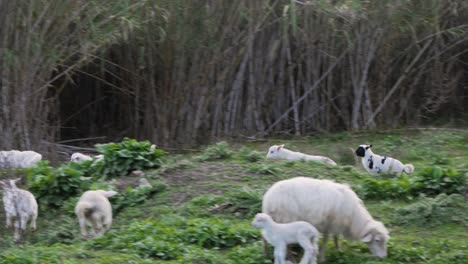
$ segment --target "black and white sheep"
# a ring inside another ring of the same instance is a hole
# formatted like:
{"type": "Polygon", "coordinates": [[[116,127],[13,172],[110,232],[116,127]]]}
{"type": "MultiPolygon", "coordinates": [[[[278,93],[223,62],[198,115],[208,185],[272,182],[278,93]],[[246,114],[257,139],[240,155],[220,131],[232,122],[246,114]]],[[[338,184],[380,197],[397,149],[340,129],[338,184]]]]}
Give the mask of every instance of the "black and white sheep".
{"type": "Polygon", "coordinates": [[[389,157],[381,156],[373,153],[371,149],[372,145],[360,145],[355,152],[356,156],[361,157],[361,160],[364,167],[369,173],[403,173],[401,172],[408,173],[412,173],[414,170],[414,166],[411,164],[404,164],[400,161],[396,159],[389,157]]]}
{"type": "Polygon", "coordinates": [[[337,183],[327,180],[321,180],[302,177],[298,177],[277,182],[264,194],[262,205],[262,211],[272,217],[276,222],[283,223],[287,223],[297,221],[304,221],[308,222],[318,229],[323,235],[323,241],[319,251],[320,260],[325,260],[325,246],[327,242],[329,234],[335,235],[335,242],[338,247],[337,235],[343,234],[345,238],[357,240],[367,243],[372,253],[380,258],[386,257],[387,253],[386,243],[389,238],[388,231],[382,223],[373,219],[357,195],[353,192],[349,186],[337,183]]]}
{"type": "Polygon", "coordinates": [[[13,226],[14,230],[14,238],[16,243],[19,243],[21,239],[21,235],[26,231],[26,225],[30,222],[30,231],[36,231],[36,221],[38,214],[38,207],[37,202],[33,194],[28,191],[17,188],[16,183],[21,179],[7,180],[0,181],[0,186],[3,190],[3,200],[6,217],[6,228],[13,226]]]}

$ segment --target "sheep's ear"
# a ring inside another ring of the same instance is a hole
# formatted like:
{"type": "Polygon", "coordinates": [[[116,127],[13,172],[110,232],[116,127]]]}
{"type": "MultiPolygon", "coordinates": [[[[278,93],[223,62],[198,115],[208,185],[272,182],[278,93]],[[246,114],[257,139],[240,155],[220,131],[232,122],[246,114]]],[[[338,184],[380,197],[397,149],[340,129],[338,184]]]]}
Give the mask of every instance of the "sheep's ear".
{"type": "Polygon", "coordinates": [[[17,178],[12,180],[15,184],[21,181],[21,178],[17,178]]]}
{"type": "Polygon", "coordinates": [[[104,194],[107,198],[115,196],[117,194],[119,194],[115,191],[104,191],[104,194]]]}
{"type": "Polygon", "coordinates": [[[284,145],[284,144],[280,145],[279,145],[277,149],[277,151],[278,151],[285,146],[284,145]]]}
{"type": "Polygon", "coordinates": [[[370,144],[369,147],[370,148],[374,145],[370,144]]]}
{"type": "Polygon", "coordinates": [[[7,187],[7,185],[4,181],[0,181],[0,187],[5,188],[7,187]]]}
{"type": "Polygon", "coordinates": [[[362,238],[361,241],[365,243],[368,243],[372,241],[372,234],[368,234],[362,238]]]}

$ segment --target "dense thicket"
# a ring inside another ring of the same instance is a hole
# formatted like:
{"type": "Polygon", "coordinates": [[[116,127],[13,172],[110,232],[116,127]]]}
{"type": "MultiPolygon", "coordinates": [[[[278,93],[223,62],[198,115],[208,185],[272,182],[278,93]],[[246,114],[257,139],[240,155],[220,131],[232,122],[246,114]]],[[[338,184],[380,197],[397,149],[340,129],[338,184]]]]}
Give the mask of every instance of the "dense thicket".
{"type": "Polygon", "coordinates": [[[258,136],[281,132],[301,134],[313,131],[350,130],[420,124],[434,121],[435,117],[456,120],[467,119],[463,107],[468,103],[464,93],[467,85],[468,39],[468,3],[463,0],[382,0],[378,1],[344,0],[291,1],[287,0],[253,1],[174,0],[156,1],[121,0],[117,1],[0,0],[0,42],[1,88],[0,132],[4,140],[0,141],[0,148],[46,148],[44,141],[51,142],[66,138],[97,136],[106,136],[110,139],[127,136],[151,140],[163,146],[185,146],[220,137],[237,135],[258,136]]]}

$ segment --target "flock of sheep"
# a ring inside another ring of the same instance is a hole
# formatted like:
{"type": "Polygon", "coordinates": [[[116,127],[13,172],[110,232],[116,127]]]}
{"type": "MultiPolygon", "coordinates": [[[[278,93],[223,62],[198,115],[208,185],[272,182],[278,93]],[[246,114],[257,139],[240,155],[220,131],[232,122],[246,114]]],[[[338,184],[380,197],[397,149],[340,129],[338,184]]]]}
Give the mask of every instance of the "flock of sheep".
{"type": "MultiPolygon", "coordinates": [[[[359,240],[367,244],[371,252],[379,258],[385,258],[387,254],[386,244],[389,237],[389,232],[381,222],[374,220],[365,207],[362,201],[348,185],[338,183],[328,180],[323,180],[301,177],[298,177],[275,182],[264,195],[262,203],[262,213],[257,214],[252,222],[252,226],[259,228],[265,241],[274,246],[274,264],[286,264],[287,245],[292,244],[299,244],[305,251],[299,264],[316,264],[317,254],[322,262],[325,258],[325,246],[331,233],[334,237],[335,246],[339,249],[338,236],[343,235],[346,239],[359,240]],[[318,247],[319,232],[323,235],[322,246],[318,247]]],[[[112,208],[108,198],[118,194],[114,191],[92,190],[83,193],[76,205],[75,210],[83,238],[102,236],[112,225],[112,208]]],[[[36,228],[36,221],[38,214],[38,207],[35,197],[28,191],[17,188],[16,184],[20,179],[0,181],[0,186],[3,190],[3,201],[6,214],[6,227],[14,227],[14,236],[15,242],[19,243],[28,223],[33,232],[36,228]]],[[[372,145],[360,145],[355,152],[356,156],[361,157],[364,168],[371,173],[387,172],[392,173],[410,173],[414,171],[414,166],[410,164],[405,165],[398,160],[374,154],[371,149],[372,145]]],[[[43,157],[34,151],[0,151],[0,167],[17,167],[22,168],[32,166],[43,157]]],[[[269,148],[267,158],[294,160],[310,160],[334,166],[338,165],[332,159],[321,156],[313,156],[289,150],[282,145],[274,145],[269,148]]],[[[84,160],[99,160],[105,158],[101,155],[92,157],[79,153],[74,153],[71,157],[71,162],[80,162],[84,160]]],[[[267,254],[266,242],[263,250],[267,254]]]]}

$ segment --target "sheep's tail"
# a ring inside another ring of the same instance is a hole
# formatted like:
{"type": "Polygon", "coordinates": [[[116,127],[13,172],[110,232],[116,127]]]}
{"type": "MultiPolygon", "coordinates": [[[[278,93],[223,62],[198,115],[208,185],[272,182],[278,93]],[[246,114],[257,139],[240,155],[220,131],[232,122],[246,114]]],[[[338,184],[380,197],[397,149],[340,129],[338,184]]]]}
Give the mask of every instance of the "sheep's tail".
{"type": "Polygon", "coordinates": [[[403,172],[407,173],[411,173],[414,172],[415,169],[413,165],[411,164],[406,164],[405,163],[403,172]]]}
{"type": "Polygon", "coordinates": [[[81,219],[85,219],[87,215],[91,214],[94,209],[94,207],[91,203],[87,202],[78,202],[78,203],[75,208],[75,214],[81,219]]]}

